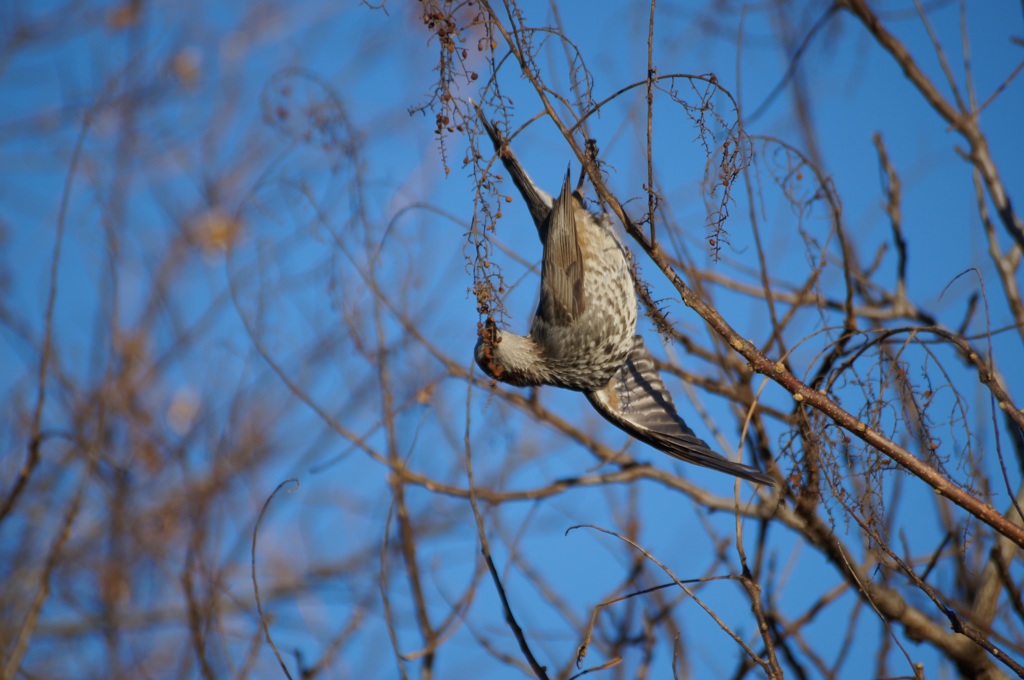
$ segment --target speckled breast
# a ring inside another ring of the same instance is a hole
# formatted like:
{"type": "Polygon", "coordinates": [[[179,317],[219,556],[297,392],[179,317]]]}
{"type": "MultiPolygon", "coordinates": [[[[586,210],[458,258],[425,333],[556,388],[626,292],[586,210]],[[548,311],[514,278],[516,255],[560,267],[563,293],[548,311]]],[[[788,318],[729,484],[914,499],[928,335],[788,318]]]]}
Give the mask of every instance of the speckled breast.
{"type": "Polygon", "coordinates": [[[584,262],[584,294],[586,302],[583,313],[567,326],[549,324],[539,317],[535,317],[530,334],[544,349],[547,362],[554,375],[553,385],[588,392],[602,388],[624,361],[633,342],[637,316],[636,298],[624,250],[606,215],[597,219],[585,220],[586,232],[579,235],[584,262]]]}

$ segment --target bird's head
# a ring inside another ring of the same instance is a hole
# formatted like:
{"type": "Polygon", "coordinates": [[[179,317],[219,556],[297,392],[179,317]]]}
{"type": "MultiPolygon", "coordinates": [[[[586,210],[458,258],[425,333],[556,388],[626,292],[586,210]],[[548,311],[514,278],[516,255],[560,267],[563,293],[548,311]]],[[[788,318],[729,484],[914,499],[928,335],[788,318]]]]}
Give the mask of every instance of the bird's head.
{"type": "Polygon", "coordinates": [[[492,316],[488,316],[485,322],[478,324],[478,337],[474,351],[475,360],[479,367],[492,379],[501,380],[503,376],[504,370],[499,358],[500,352],[498,346],[501,341],[501,331],[496,324],[492,316]]]}
{"type": "Polygon", "coordinates": [[[506,332],[497,327],[493,319],[489,317],[485,322],[479,324],[477,341],[474,352],[475,361],[489,378],[517,386],[539,385],[548,382],[545,378],[546,366],[535,342],[529,337],[506,332]]]}

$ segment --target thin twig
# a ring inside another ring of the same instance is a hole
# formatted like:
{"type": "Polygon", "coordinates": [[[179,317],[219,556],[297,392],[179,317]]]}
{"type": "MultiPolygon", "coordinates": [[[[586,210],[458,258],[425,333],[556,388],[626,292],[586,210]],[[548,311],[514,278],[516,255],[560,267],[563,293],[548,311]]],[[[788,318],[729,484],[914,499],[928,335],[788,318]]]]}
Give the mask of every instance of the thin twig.
{"type": "Polygon", "coordinates": [[[299,488],[299,480],[293,478],[282,481],[267,498],[263,504],[253,529],[253,534],[251,550],[251,577],[257,609],[265,639],[270,646],[285,676],[290,680],[292,677],[285,664],[281,655],[272,639],[269,626],[269,618],[263,611],[256,572],[256,559],[258,531],[263,518],[271,502],[278,492],[288,486],[287,492],[292,493],[299,488]]]}

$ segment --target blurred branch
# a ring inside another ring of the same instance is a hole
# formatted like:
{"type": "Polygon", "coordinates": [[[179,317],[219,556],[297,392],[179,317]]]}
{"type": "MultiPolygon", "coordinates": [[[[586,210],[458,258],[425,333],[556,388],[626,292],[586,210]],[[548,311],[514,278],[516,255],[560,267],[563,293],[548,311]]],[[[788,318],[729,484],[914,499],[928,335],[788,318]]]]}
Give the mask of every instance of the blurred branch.
{"type": "Polygon", "coordinates": [[[261,508],[260,512],[254,525],[251,550],[251,578],[257,610],[266,641],[272,650],[284,675],[290,680],[292,677],[285,664],[270,634],[269,619],[263,609],[259,591],[259,585],[256,573],[256,562],[257,542],[259,527],[271,501],[278,492],[284,488],[290,494],[299,488],[299,482],[296,478],[282,481],[267,498],[261,508]]]}
{"type": "Polygon", "coordinates": [[[979,126],[977,112],[956,108],[945,99],[927,76],[921,70],[905,46],[886,29],[879,18],[868,6],[865,0],[842,0],[844,7],[860,20],[882,48],[889,52],[899,66],[929,104],[943,119],[966,140],[970,148],[967,157],[981,175],[1006,231],[1020,248],[1024,248],[1024,225],[1013,208],[1000,175],[990,154],[987,140],[979,126]]]}
{"type": "Polygon", "coordinates": [[[74,178],[77,173],[83,145],[89,130],[94,112],[88,111],[83,117],[73,149],[66,174],[60,202],[56,233],[50,263],[47,303],[44,315],[44,332],[37,378],[37,394],[32,417],[31,432],[28,444],[28,455],[18,474],[14,484],[0,507],[0,525],[8,517],[40,460],[40,448],[44,442],[41,426],[46,396],[48,373],[53,345],[54,312],[58,291],[58,280],[67,214],[74,178]]]}

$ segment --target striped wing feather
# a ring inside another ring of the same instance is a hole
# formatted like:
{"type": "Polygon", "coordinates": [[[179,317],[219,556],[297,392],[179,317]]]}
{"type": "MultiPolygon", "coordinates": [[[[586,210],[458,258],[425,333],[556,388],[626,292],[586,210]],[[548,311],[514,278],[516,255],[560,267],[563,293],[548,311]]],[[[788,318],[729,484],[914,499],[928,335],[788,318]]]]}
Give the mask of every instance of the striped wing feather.
{"type": "Polygon", "coordinates": [[[628,358],[606,387],[586,395],[599,413],[609,421],[632,436],[683,461],[716,470],[761,484],[772,485],[773,479],[757,469],[731,461],[714,451],[689,428],[676,410],[671,396],[657,372],[653,358],[646,349],[642,336],[636,336],[628,358]]]}

